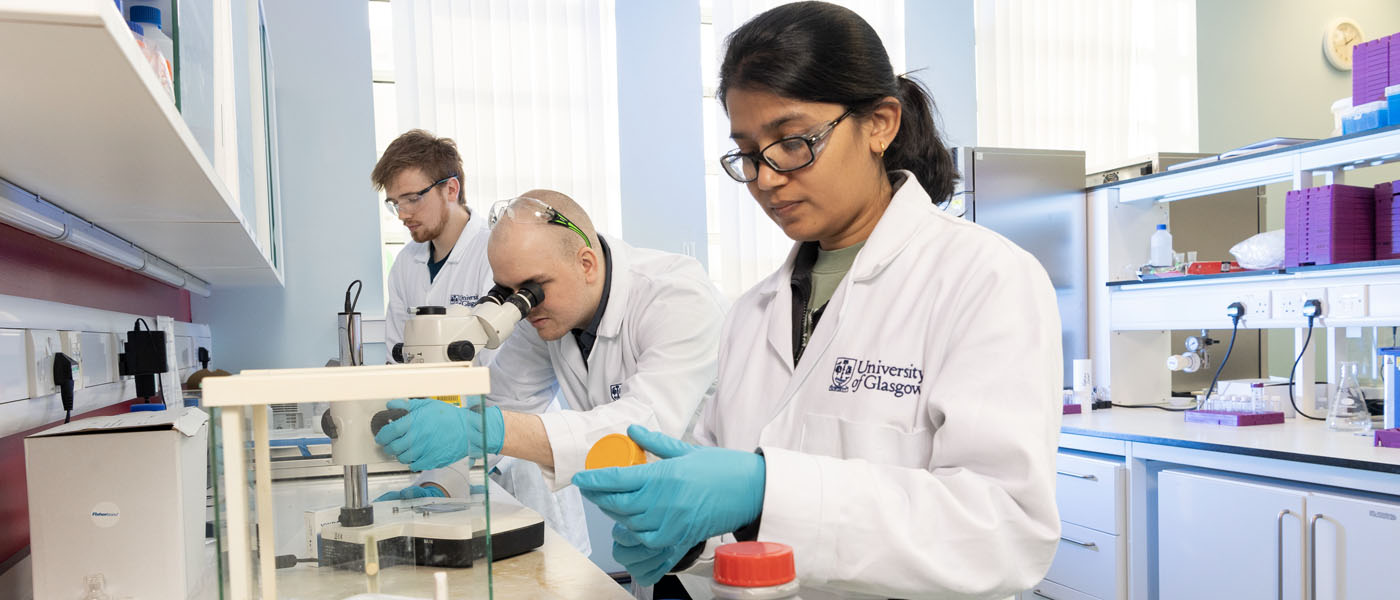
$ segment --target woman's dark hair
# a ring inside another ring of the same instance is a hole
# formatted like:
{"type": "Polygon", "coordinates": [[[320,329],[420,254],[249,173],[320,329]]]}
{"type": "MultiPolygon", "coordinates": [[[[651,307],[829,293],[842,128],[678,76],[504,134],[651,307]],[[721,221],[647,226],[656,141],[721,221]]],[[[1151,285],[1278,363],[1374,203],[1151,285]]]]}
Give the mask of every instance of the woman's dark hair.
{"type": "Polygon", "coordinates": [[[853,110],[858,117],[870,114],[886,96],[900,99],[903,116],[896,136],[883,155],[886,170],[911,170],[936,204],[950,198],[957,175],[950,152],[939,136],[934,120],[935,108],[928,92],[917,80],[895,75],[883,44],[874,29],[857,14],[845,8],[824,2],[806,1],[779,6],[754,17],[728,36],[717,95],[723,105],[729,89],[747,89],[768,91],[782,97],[802,101],[839,104],[853,110]]]}

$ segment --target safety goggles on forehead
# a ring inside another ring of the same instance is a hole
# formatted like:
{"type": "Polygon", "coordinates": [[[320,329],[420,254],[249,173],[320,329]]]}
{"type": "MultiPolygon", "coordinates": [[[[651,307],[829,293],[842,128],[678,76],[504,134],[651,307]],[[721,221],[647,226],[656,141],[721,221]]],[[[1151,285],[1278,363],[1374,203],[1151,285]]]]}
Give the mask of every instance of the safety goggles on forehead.
{"type": "Polygon", "coordinates": [[[488,223],[492,228],[503,218],[508,217],[513,221],[525,223],[548,223],[566,227],[581,237],[587,247],[591,248],[591,243],[588,236],[577,226],[558,211],[541,200],[524,196],[500,201],[494,204],[490,212],[488,223]]]}

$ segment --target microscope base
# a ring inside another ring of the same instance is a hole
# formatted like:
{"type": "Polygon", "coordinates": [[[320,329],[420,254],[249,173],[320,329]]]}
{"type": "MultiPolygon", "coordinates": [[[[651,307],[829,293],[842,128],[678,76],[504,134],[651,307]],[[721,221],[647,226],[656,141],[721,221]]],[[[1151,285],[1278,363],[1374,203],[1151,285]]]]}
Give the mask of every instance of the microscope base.
{"type": "MultiPolygon", "coordinates": [[[[360,527],[345,527],[335,523],[324,526],[319,541],[318,566],[357,571],[365,570],[365,546],[370,542],[376,544],[379,568],[403,565],[448,568],[470,568],[476,560],[486,557],[485,507],[447,499],[425,498],[412,500],[374,503],[376,524],[360,527]]],[[[544,541],[544,522],[538,514],[524,506],[501,504],[492,507],[491,560],[501,560],[538,548],[544,541]]]]}

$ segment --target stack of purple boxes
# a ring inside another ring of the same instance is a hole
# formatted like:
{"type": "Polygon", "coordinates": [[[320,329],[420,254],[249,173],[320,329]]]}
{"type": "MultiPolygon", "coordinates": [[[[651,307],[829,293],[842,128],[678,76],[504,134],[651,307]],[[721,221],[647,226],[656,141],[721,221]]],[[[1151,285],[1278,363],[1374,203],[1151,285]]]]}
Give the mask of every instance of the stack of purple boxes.
{"type": "Polygon", "coordinates": [[[1400,196],[1396,196],[1396,192],[1400,192],[1400,181],[1381,183],[1375,187],[1375,260],[1400,259],[1400,196]]]}
{"type": "Polygon", "coordinates": [[[1373,225],[1376,214],[1376,191],[1371,188],[1345,185],[1330,185],[1300,190],[1289,191],[1286,196],[1285,233],[1285,267],[1292,267],[1366,261],[1373,260],[1376,250],[1373,225]]]}
{"type": "MultiPolygon", "coordinates": [[[[1400,52],[1400,41],[1394,40],[1397,34],[1362,43],[1353,47],[1353,86],[1352,106],[1359,106],[1371,102],[1386,100],[1385,88],[1391,84],[1392,64],[1400,71],[1400,52]]],[[[1400,72],[1396,72],[1394,77],[1400,81],[1400,72]]]]}

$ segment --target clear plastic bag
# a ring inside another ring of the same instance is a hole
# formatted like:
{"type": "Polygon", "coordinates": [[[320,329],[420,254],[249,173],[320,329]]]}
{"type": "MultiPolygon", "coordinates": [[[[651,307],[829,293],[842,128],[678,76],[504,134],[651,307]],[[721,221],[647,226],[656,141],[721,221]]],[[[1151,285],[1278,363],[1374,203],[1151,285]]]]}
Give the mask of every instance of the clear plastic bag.
{"type": "Polygon", "coordinates": [[[1276,268],[1283,266],[1285,254],[1285,234],[1283,228],[1255,235],[1233,246],[1230,251],[1241,267],[1253,270],[1276,268]]]}

